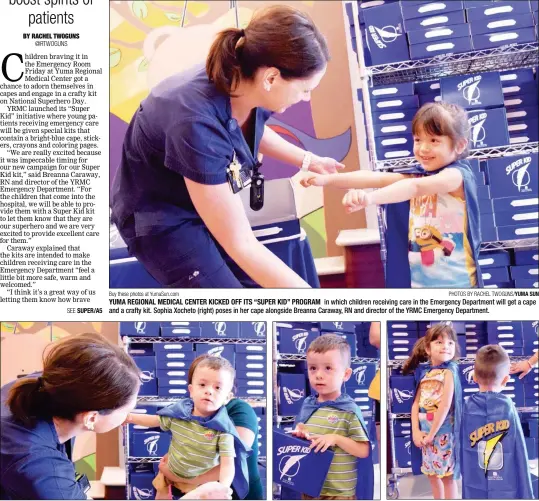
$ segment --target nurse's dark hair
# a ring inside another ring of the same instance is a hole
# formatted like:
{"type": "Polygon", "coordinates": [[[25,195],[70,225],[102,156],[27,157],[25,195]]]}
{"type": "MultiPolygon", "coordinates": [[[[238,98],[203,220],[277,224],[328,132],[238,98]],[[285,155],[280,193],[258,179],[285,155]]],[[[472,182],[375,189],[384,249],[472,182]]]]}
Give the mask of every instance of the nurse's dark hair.
{"type": "Polygon", "coordinates": [[[470,127],[466,110],[455,104],[444,102],[436,102],[434,103],[426,103],[418,110],[413,119],[412,124],[412,131],[413,135],[418,135],[422,132],[430,135],[439,136],[446,136],[450,138],[454,147],[456,146],[459,141],[468,140],[466,146],[458,158],[465,159],[469,154],[470,127]]]}
{"type": "Polygon", "coordinates": [[[455,353],[453,359],[454,360],[458,358],[460,353],[457,335],[455,330],[451,322],[442,322],[427,329],[425,336],[419,338],[414,345],[411,356],[404,362],[402,369],[403,374],[407,374],[414,371],[420,364],[429,360],[429,356],[426,349],[432,342],[442,337],[446,337],[455,343],[455,353]]]}
{"type": "Polygon", "coordinates": [[[113,344],[100,334],[87,333],[66,337],[50,345],[44,352],[42,377],[25,377],[16,381],[11,388],[6,402],[14,418],[32,427],[39,419],[63,418],[73,421],[78,414],[87,411],[97,411],[101,414],[107,414],[127,404],[140,387],[140,372],[133,360],[122,348],[113,344]]]}
{"type": "Polygon", "coordinates": [[[220,32],[213,43],[206,61],[206,70],[209,78],[221,92],[232,96],[241,78],[251,80],[260,67],[276,67],[285,80],[308,78],[323,68],[330,59],[328,47],[325,39],[308,15],[301,11],[284,5],[275,5],[256,12],[245,29],[229,28],[220,32]]]}

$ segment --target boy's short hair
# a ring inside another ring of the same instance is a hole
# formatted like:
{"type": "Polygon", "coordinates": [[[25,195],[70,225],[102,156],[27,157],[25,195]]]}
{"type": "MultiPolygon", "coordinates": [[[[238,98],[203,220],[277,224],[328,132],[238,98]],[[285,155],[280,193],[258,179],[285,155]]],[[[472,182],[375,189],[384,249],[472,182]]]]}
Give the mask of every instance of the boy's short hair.
{"type": "Polygon", "coordinates": [[[194,360],[191,365],[188,372],[188,384],[191,384],[194,375],[197,368],[201,368],[206,367],[216,371],[223,370],[228,371],[231,375],[232,379],[232,383],[234,383],[235,375],[235,369],[227,359],[221,357],[208,355],[201,355],[194,360]]]}
{"type": "Polygon", "coordinates": [[[500,382],[505,376],[509,374],[510,364],[510,360],[508,354],[501,346],[492,344],[481,347],[477,352],[474,367],[474,373],[476,381],[483,384],[492,384],[500,382]]]}
{"type": "Polygon", "coordinates": [[[351,349],[346,339],[336,334],[323,334],[311,342],[307,350],[307,355],[309,352],[320,353],[325,353],[332,350],[337,350],[340,352],[345,364],[345,368],[349,368],[351,363],[351,349]]]}

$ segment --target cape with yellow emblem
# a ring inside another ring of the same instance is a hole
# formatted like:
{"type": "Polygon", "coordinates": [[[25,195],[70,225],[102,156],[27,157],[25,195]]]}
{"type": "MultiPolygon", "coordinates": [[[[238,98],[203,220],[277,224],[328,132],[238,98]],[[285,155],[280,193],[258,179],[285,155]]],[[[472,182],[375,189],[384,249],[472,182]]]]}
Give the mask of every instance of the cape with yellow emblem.
{"type": "Polygon", "coordinates": [[[470,396],[463,406],[461,437],[460,441],[461,445],[462,499],[533,499],[526,446],[517,411],[511,399],[505,395],[495,392],[481,392],[470,396]]]}

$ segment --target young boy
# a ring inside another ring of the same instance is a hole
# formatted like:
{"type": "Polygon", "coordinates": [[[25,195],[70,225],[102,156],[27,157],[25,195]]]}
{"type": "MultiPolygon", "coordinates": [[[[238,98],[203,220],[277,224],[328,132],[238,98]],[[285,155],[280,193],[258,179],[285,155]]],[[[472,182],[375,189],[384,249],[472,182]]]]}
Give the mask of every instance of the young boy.
{"type": "MultiPolygon", "coordinates": [[[[226,359],[204,355],[194,360],[189,370],[188,377],[190,399],[183,399],[179,402],[159,411],[159,415],[149,415],[129,414],[127,422],[148,427],[158,427],[173,434],[168,454],[168,468],[173,475],[186,479],[196,478],[220,464],[219,482],[227,487],[231,487],[235,474],[235,438],[233,434],[233,426],[224,407],[232,391],[235,374],[234,369],[226,359]],[[225,430],[229,427],[230,433],[218,430],[225,430]],[[211,423],[218,421],[217,426],[211,423]]],[[[160,472],[152,482],[157,491],[156,499],[171,499],[171,485],[175,485],[180,491],[186,492],[193,489],[196,485],[172,481],[160,472]]]]}
{"type": "Polygon", "coordinates": [[[479,386],[479,393],[474,394],[464,403],[462,419],[462,499],[532,499],[532,489],[526,447],[519,417],[514,404],[510,398],[500,392],[509,380],[510,360],[504,349],[498,345],[485,345],[477,351],[474,367],[474,380],[479,386]]]}
{"type": "MultiPolygon", "coordinates": [[[[295,436],[309,440],[315,452],[325,451],[331,447],[335,453],[319,499],[356,499],[356,485],[358,481],[358,471],[357,458],[370,458],[370,445],[361,412],[351,397],[341,393],[342,384],[349,379],[352,373],[350,347],[346,340],[335,334],[326,334],[316,338],[309,346],[306,354],[309,382],[315,394],[305,399],[300,413],[296,419],[297,426],[293,433],[295,436]]],[[[364,482],[372,478],[372,460],[370,460],[370,472],[366,465],[361,473],[364,482]]],[[[313,499],[304,494],[302,499],[313,499]]]]}

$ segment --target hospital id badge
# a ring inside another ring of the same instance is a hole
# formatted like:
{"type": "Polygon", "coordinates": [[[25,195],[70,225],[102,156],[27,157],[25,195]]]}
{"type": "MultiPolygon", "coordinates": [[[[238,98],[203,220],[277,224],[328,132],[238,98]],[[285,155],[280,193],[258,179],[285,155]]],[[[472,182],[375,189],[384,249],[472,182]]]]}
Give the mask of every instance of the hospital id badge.
{"type": "Polygon", "coordinates": [[[239,162],[237,158],[235,151],[234,153],[233,159],[227,170],[227,177],[228,181],[233,193],[235,194],[251,184],[251,180],[252,174],[251,169],[247,166],[242,166],[239,162]]]}

